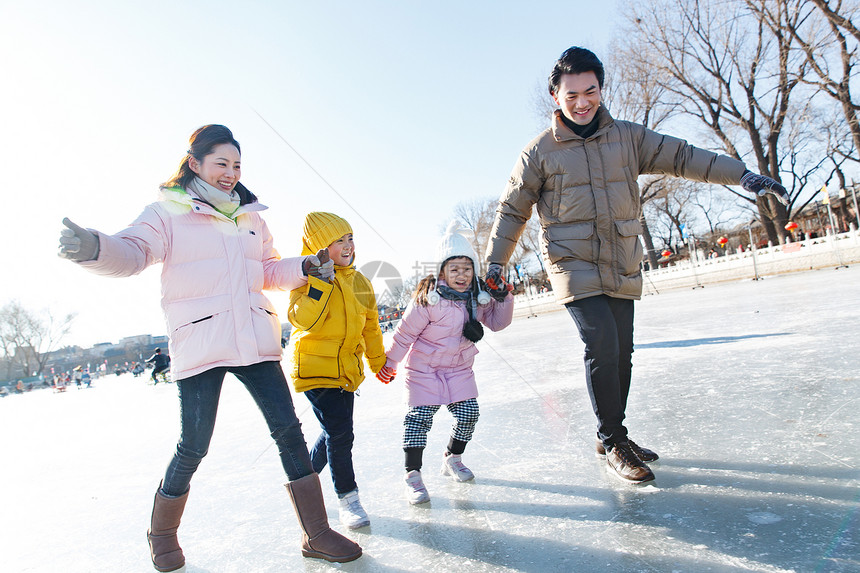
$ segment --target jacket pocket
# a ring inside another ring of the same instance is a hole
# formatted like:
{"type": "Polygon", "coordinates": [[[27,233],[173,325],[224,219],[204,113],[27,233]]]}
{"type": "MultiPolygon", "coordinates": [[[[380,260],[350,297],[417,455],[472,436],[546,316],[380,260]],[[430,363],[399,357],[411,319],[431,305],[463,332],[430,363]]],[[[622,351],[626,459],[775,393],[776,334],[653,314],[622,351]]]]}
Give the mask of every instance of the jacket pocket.
{"type": "Polygon", "coordinates": [[[201,366],[235,358],[239,354],[236,346],[235,331],[229,296],[217,296],[205,299],[195,299],[172,302],[166,306],[166,314],[169,328],[170,350],[174,369],[180,372],[201,366]]]}
{"type": "Polygon", "coordinates": [[[265,296],[257,293],[251,293],[251,319],[259,356],[280,356],[282,349],[280,345],[281,333],[280,321],[273,305],[265,296]]]}
{"type": "Polygon", "coordinates": [[[617,231],[620,236],[617,262],[620,273],[626,276],[632,275],[638,273],[640,268],[640,263],[643,257],[643,248],[639,236],[644,233],[640,219],[631,219],[629,220],[619,220],[615,222],[617,231]]]}
{"type": "Polygon", "coordinates": [[[560,262],[569,260],[594,261],[592,238],[594,231],[594,225],[592,221],[585,221],[576,223],[550,226],[546,228],[545,239],[547,246],[547,255],[552,265],[560,262]]]}
{"type": "Polygon", "coordinates": [[[298,378],[329,378],[336,379],[340,377],[339,351],[340,346],[338,341],[312,340],[305,337],[297,341],[296,363],[298,378]]]}

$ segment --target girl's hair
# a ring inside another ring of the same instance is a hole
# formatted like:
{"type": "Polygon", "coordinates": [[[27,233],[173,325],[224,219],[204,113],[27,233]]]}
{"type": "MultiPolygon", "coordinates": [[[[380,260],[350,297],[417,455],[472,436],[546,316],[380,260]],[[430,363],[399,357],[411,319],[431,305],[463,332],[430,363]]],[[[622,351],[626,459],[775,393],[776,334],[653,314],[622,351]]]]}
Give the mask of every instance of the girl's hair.
{"type": "MultiPolygon", "coordinates": [[[[205,157],[212,153],[215,147],[222,144],[231,144],[241,153],[241,148],[231,132],[225,125],[210,124],[197,129],[189,138],[189,148],[185,156],[182,160],[177,170],[169,180],[161,185],[162,188],[182,187],[184,190],[197,174],[190,168],[189,161],[191,157],[202,163],[205,157]]],[[[235,189],[240,198],[240,205],[257,202],[257,197],[246,188],[241,182],[237,182],[235,189]]]]}
{"type": "Polygon", "coordinates": [[[435,288],[436,280],[435,276],[431,274],[420,280],[413,294],[413,298],[418,306],[428,306],[427,294],[435,288]]]}

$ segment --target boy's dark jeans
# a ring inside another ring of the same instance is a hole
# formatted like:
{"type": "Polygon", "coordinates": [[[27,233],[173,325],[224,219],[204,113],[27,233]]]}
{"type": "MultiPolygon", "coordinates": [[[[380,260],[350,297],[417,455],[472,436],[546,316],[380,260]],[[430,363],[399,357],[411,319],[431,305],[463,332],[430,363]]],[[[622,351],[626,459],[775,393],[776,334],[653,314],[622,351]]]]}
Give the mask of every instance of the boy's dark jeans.
{"type": "Polygon", "coordinates": [[[339,388],[318,388],[304,392],[311,404],[314,412],[321,425],[322,431],[310,453],[314,472],[319,473],[328,463],[336,494],[341,496],[357,489],[352,458],[352,450],[354,439],[353,426],[354,394],[339,388]]]}
{"type": "Polygon", "coordinates": [[[208,450],[213,432],[223,380],[227,372],[234,374],[248,389],[264,416],[272,436],[277,444],[282,464],[290,481],[310,475],[313,471],[300,423],[295,413],[290,392],[279,362],[270,361],[242,367],[218,367],[176,382],[179,392],[181,415],[181,434],[174,456],[169,465],[161,488],[164,493],[170,496],[183,495],[188,489],[191,478],[208,450]]]}
{"type": "Polygon", "coordinates": [[[634,304],[633,300],[613,298],[606,295],[599,295],[569,302],[565,305],[576,324],[581,338],[585,344],[584,356],[587,385],[593,408],[598,420],[598,436],[606,447],[627,440],[627,430],[623,424],[630,385],[632,365],[634,304]]]}

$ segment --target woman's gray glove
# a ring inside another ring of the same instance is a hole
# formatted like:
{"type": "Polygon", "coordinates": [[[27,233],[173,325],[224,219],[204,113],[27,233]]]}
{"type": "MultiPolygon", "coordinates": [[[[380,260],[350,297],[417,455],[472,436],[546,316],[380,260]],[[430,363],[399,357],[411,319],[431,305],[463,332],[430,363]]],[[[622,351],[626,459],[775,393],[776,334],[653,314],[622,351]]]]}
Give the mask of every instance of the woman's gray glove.
{"type": "Polygon", "coordinates": [[[762,196],[768,193],[775,195],[777,199],[787,207],[790,202],[790,197],[785,187],[775,180],[767,176],[756,174],[746,169],[741,179],[740,183],[743,188],[749,192],[762,196]]]}
{"type": "Polygon", "coordinates": [[[58,256],[78,262],[94,260],[98,257],[99,251],[99,241],[97,235],[77,225],[67,218],[64,218],[62,222],[66,228],[61,230],[60,243],[58,256]]]}
{"type": "Polygon", "coordinates": [[[329,255],[327,248],[318,251],[316,255],[310,255],[305,258],[302,264],[303,272],[306,276],[312,276],[317,278],[326,282],[331,282],[335,275],[334,264],[329,255]]]}

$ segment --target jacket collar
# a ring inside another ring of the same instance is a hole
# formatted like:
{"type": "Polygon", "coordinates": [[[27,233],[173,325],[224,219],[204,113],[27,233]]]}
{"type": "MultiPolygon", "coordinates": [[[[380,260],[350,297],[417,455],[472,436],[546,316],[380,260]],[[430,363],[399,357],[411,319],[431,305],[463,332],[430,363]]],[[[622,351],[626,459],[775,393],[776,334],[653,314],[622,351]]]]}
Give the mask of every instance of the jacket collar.
{"type": "MultiPolygon", "coordinates": [[[[558,142],[577,140],[583,141],[584,139],[567,126],[561,118],[561,110],[556,110],[553,115],[551,128],[554,139],[558,142]]],[[[592,139],[605,133],[615,122],[603,104],[600,104],[597,112],[598,126],[597,131],[587,139],[592,139]]]]}
{"type": "MultiPolygon", "coordinates": [[[[161,200],[192,208],[201,213],[223,218],[229,220],[231,220],[209,204],[190,194],[184,189],[180,187],[174,187],[172,188],[160,188],[160,197],[161,200]]],[[[233,219],[244,213],[267,210],[269,208],[257,201],[240,206],[234,215],[233,219]]]]}

